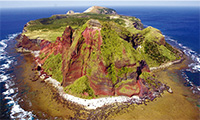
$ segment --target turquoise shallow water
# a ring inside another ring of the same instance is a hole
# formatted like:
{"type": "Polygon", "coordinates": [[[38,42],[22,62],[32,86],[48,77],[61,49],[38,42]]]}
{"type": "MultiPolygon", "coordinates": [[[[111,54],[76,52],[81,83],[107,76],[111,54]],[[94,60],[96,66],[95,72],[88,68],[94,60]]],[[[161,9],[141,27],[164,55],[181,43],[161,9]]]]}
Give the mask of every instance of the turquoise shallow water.
{"type": "MultiPolygon", "coordinates": [[[[46,17],[49,17],[54,14],[64,14],[69,10],[73,10],[77,12],[81,12],[87,9],[90,6],[86,7],[74,7],[52,8],[26,8],[0,9],[1,14],[0,19],[0,82],[0,91],[1,95],[0,100],[1,107],[0,114],[0,119],[7,119],[26,118],[33,119],[34,117],[33,111],[31,110],[26,111],[18,104],[20,100],[24,100],[18,97],[23,93],[18,93],[20,88],[16,81],[16,73],[15,71],[19,68],[16,68],[20,63],[24,61],[24,58],[18,52],[17,54],[14,48],[16,43],[17,42],[13,39],[22,31],[23,27],[28,21],[46,17]]],[[[192,8],[190,7],[134,7],[118,7],[114,6],[113,8],[120,14],[132,16],[135,16],[141,19],[143,24],[147,27],[148,26],[152,26],[160,29],[165,36],[166,37],[166,41],[182,50],[193,60],[190,64],[188,69],[182,71],[187,79],[194,85],[199,86],[200,84],[199,80],[200,68],[199,33],[199,8],[197,7],[192,8]]]]}

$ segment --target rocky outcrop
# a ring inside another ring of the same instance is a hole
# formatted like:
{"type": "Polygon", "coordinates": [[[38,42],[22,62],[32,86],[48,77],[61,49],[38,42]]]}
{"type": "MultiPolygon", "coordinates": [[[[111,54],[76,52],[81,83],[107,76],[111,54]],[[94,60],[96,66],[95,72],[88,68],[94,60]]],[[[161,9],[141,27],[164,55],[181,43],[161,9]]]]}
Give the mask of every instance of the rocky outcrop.
{"type": "Polygon", "coordinates": [[[40,50],[40,46],[39,45],[41,41],[36,39],[30,39],[26,36],[25,35],[22,35],[18,36],[19,43],[18,43],[16,47],[17,47],[19,52],[27,52],[40,50]]]}
{"type": "Polygon", "coordinates": [[[142,21],[136,21],[138,22],[133,22],[133,25],[136,29],[141,30],[144,28],[142,23],[140,22],[142,21]]]}
{"type": "MultiPolygon", "coordinates": [[[[136,65],[136,63],[131,63],[127,60],[123,62],[121,61],[116,61],[112,66],[106,66],[101,54],[102,54],[101,47],[103,42],[101,34],[101,28],[102,26],[98,20],[94,20],[92,19],[87,22],[85,27],[82,31],[78,31],[74,32],[74,30],[70,26],[66,28],[62,36],[63,37],[58,37],[55,43],[51,43],[43,40],[40,44],[41,50],[41,54],[45,54],[45,57],[41,58],[39,62],[42,66],[48,58],[52,55],[62,54],[62,71],[63,79],[61,85],[65,87],[75,83],[75,81],[83,76],[87,76],[89,83],[90,88],[93,90],[95,96],[99,96],[106,95],[110,96],[117,95],[123,95],[131,97],[131,96],[136,95],[142,96],[146,93],[148,93],[148,89],[139,77],[141,73],[145,71],[150,72],[149,68],[145,61],[141,61],[139,66],[136,65]],[[132,72],[127,72],[120,76],[116,75],[116,81],[114,82],[112,77],[109,77],[111,73],[109,69],[114,68],[113,72],[117,72],[123,69],[136,69],[132,72]]],[[[126,50],[123,50],[124,54],[126,54],[126,50]]],[[[88,95],[87,91],[83,93],[88,95]]]]}
{"type": "Polygon", "coordinates": [[[84,11],[84,13],[91,13],[104,14],[117,14],[115,10],[113,9],[108,8],[104,7],[97,6],[93,6],[84,11]]]}
{"type": "MultiPolygon", "coordinates": [[[[117,96],[121,95],[130,97],[136,95],[142,98],[154,99],[155,95],[160,93],[167,88],[166,86],[158,81],[150,72],[149,66],[159,66],[160,64],[175,60],[179,57],[179,52],[169,45],[166,42],[164,37],[159,30],[152,27],[143,28],[140,20],[134,17],[115,15],[111,16],[121,16],[119,17],[110,19],[109,15],[83,14],[78,15],[66,15],[62,18],[58,18],[54,16],[50,19],[41,19],[37,21],[34,21],[24,29],[29,31],[35,29],[34,23],[35,24],[41,23],[44,28],[48,29],[50,29],[57,34],[52,28],[47,28],[50,26],[57,28],[56,23],[61,19],[63,21],[67,20],[66,24],[77,25],[77,29],[72,29],[72,27],[67,26],[61,37],[57,37],[55,42],[51,42],[47,40],[29,39],[26,35],[21,36],[20,41],[17,47],[23,49],[20,51],[40,50],[40,55],[35,59],[38,63],[37,71],[40,71],[42,78],[47,78],[50,76],[55,79],[58,80],[65,89],[67,93],[72,94],[78,97],[88,98],[92,98],[104,96],[117,96]],[[42,24],[42,21],[47,23],[49,24],[42,24]],[[134,33],[130,32],[135,29],[134,33]],[[95,19],[100,16],[102,18],[95,19]],[[68,21],[73,20],[75,21],[68,21]]],[[[90,8],[86,12],[90,12],[102,14],[116,14],[116,12],[111,9],[95,6],[90,8]]],[[[70,13],[74,14],[71,10],[70,13]]]]}
{"type": "Polygon", "coordinates": [[[70,27],[66,27],[66,28],[62,36],[63,37],[57,37],[57,41],[56,39],[55,43],[52,43],[48,41],[44,40],[41,41],[40,45],[41,49],[41,53],[45,54],[47,56],[45,57],[41,60],[40,59],[40,64],[44,64],[45,60],[52,54],[57,55],[59,53],[61,54],[66,52],[69,48],[71,46],[72,40],[72,35],[74,30],[69,26],[70,27]]]}

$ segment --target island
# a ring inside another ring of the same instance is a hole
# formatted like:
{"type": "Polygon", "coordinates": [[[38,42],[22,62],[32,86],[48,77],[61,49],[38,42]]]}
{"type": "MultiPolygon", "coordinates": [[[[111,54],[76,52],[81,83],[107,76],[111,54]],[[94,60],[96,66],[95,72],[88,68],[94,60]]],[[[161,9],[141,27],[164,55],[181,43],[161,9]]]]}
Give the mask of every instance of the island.
{"type": "Polygon", "coordinates": [[[112,107],[116,105],[121,107],[132,104],[146,104],[145,101],[152,101],[166,91],[173,94],[172,89],[166,83],[162,83],[152,71],[170,66],[172,64],[181,62],[184,58],[183,52],[172,46],[165,41],[165,38],[161,31],[150,26],[145,28],[139,18],[129,16],[119,15],[115,10],[108,8],[96,6],[92,6],[82,13],[77,13],[71,10],[64,14],[54,15],[48,18],[44,18],[30,21],[25,25],[22,33],[17,37],[18,43],[16,46],[17,52],[29,52],[34,54],[36,65],[35,70],[43,81],[49,83],[58,90],[60,96],[65,99],[87,111],[93,111],[96,109],[112,107]]]}

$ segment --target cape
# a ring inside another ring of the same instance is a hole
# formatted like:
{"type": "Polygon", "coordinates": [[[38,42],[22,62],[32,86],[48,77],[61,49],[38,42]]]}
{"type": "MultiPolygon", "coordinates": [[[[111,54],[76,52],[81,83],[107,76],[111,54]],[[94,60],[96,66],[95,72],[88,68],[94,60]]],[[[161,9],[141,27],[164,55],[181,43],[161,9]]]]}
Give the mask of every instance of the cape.
{"type": "Polygon", "coordinates": [[[115,10],[109,8],[94,6],[81,13],[69,12],[65,14],[54,15],[48,18],[44,18],[36,20],[30,21],[24,26],[23,32],[19,37],[19,42],[16,48],[21,52],[39,51],[39,56],[35,59],[38,63],[37,70],[41,72],[41,74],[45,74],[45,78],[52,77],[61,83],[67,93],[78,97],[90,99],[108,96],[126,96],[130,97],[136,95],[142,98],[154,99],[155,94],[160,94],[165,90],[169,90],[168,86],[160,82],[152,72],[151,73],[150,67],[158,67],[164,64],[181,59],[182,55],[181,51],[173,47],[165,41],[165,38],[161,31],[150,26],[145,28],[141,22],[141,20],[135,17],[121,15],[117,14],[115,10]]]}

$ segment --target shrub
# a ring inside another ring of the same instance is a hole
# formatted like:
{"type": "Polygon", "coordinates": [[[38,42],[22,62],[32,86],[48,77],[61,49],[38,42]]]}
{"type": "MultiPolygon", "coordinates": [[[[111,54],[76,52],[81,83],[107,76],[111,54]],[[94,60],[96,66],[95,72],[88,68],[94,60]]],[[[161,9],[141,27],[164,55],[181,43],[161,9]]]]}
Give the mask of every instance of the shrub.
{"type": "Polygon", "coordinates": [[[107,71],[108,71],[108,73],[114,85],[117,81],[117,76],[114,64],[111,64],[107,71]]]}
{"type": "Polygon", "coordinates": [[[46,70],[44,71],[48,73],[46,74],[52,75],[52,78],[56,79],[57,81],[62,82],[63,78],[62,72],[61,68],[62,70],[62,55],[60,54],[56,54],[58,55],[51,54],[46,60],[43,66],[42,67],[46,70]]]}
{"type": "Polygon", "coordinates": [[[89,98],[93,98],[95,97],[93,89],[89,86],[89,81],[87,77],[88,76],[83,76],[81,77],[74,82],[75,83],[68,85],[69,86],[65,87],[65,91],[68,93],[70,93],[78,97],[89,98]],[[90,95],[88,96],[83,96],[84,92],[86,92],[90,95]]]}
{"type": "Polygon", "coordinates": [[[156,43],[152,41],[147,40],[146,39],[144,48],[145,54],[147,54],[151,59],[155,60],[160,64],[165,63],[163,62],[169,61],[169,58],[168,58],[162,54],[160,53],[159,49],[159,45],[156,43]]]}

